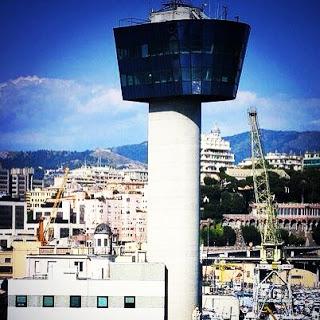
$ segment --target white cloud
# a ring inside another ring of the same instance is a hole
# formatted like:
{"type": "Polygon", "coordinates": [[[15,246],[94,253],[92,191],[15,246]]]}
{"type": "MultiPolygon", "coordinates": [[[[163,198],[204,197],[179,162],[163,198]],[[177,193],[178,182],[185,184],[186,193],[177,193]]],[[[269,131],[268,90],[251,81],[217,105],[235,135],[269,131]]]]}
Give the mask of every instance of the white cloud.
{"type": "Polygon", "coordinates": [[[320,118],[320,98],[295,98],[285,95],[280,94],[276,96],[263,97],[258,95],[254,92],[246,91],[239,91],[236,99],[232,101],[205,104],[203,107],[203,131],[208,131],[216,122],[221,129],[223,135],[230,135],[248,130],[249,128],[247,117],[247,110],[251,107],[256,107],[258,111],[258,115],[261,127],[268,129],[279,130],[294,130],[298,131],[315,130],[320,130],[320,124],[314,120],[320,118]]]}
{"type": "MultiPolygon", "coordinates": [[[[137,143],[147,139],[147,105],[122,100],[120,88],[108,87],[97,84],[81,83],[73,80],[42,78],[35,76],[28,76],[15,79],[0,84],[0,149],[34,149],[38,148],[67,149],[84,149],[98,146],[102,147],[115,146],[121,144],[137,143]]],[[[264,97],[250,91],[239,91],[236,99],[232,101],[203,104],[203,132],[209,131],[214,124],[218,124],[224,136],[242,132],[248,130],[247,109],[253,106],[257,108],[261,127],[269,129],[282,130],[320,130],[320,98],[306,99],[280,95],[269,97],[264,97]]]]}
{"type": "Polygon", "coordinates": [[[107,88],[102,85],[81,83],[72,80],[41,78],[34,76],[23,77],[0,84],[0,149],[39,148],[78,148],[82,149],[100,145],[105,146],[116,145],[124,143],[131,143],[146,140],[147,109],[136,103],[123,101],[120,90],[116,88],[107,88]],[[140,122],[143,117],[146,122],[140,122]],[[126,130],[126,133],[120,132],[126,130]]]}

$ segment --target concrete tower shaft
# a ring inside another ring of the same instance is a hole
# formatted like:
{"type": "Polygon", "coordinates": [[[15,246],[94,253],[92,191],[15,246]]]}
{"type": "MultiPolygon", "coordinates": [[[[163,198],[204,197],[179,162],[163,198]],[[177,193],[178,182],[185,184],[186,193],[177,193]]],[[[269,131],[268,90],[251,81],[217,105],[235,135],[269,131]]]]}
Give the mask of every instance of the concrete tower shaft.
{"type": "Polygon", "coordinates": [[[200,306],[201,296],[201,285],[199,263],[199,166],[201,105],[199,101],[184,98],[161,102],[151,102],[149,109],[149,146],[148,153],[149,171],[148,182],[149,186],[148,195],[148,258],[150,262],[165,262],[168,274],[168,319],[191,319],[191,314],[196,306],[200,306]]]}
{"type": "Polygon", "coordinates": [[[114,28],[123,100],[149,102],[148,162],[149,170],[148,195],[148,261],[164,262],[167,269],[166,320],[190,320],[195,307],[201,308],[201,283],[199,262],[199,167],[201,116],[201,102],[230,100],[236,97],[237,90],[250,29],[248,25],[232,21],[207,19],[201,9],[182,4],[182,1],[175,1],[156,12],[152,12],[150,16],[151,23],[114,28]]]}

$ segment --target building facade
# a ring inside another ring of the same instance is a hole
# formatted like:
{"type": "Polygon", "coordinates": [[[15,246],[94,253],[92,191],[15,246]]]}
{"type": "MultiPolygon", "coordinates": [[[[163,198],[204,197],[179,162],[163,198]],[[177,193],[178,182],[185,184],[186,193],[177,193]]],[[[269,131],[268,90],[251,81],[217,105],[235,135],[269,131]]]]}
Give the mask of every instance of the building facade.
{"type": "Polygon", "coordinates": [[[19,279],[10,279],[8,283],[8,320],[23,319],[27,320],[40,319],[55,320],[58,318],[72,320],[91,319],[100,320],[117,320],[130,319],[137,320],[146,319],[163,320],[165,316],[166,287],[165,282],[165,268],[163,264],[149,263],[132,263],[128,264],[118,263],[110,263],[103,261],[85,260],[78,256],[78,261],[72,261],[73,263],[61,268],[61,263],[53,263],[59,257],[50,257],[52,263],[48,269],[47,276],[34,273],[31,278],[19,279]],[[93,272],[93,277],[82,278],[79,271],[80,263],[85,261],[89,263],[93,269],[99,270],[103,265],[106,269],[105,273],[93,272]]]}
{"type": "Polygon", "coordinates": [[[27,231],[26,225],[27,219],[27,207],[26,202],[16,201],[0,201],[0,246],[4,248],[9,248],[14,238],[19,236],[22,237],[27,237],[31,235],[27,231]]]}
{"type": "Polygon", "coordinates": [[[320,168],[320,152],[306,152],[303,159],[303,168],[320,168]]]}
{"type": "Polygon", "coordinates": [[[200,180],[203,181],[204,177],[215,177],[219,173],[220,168],[224,168],[233,167],[235,160],[234,155],[231,151],[230,142],[225,140],[221,137],[219,128],[215,127],[207,134],[201,134],[201,141],[200,164],[200,180]]]}
{"type": "MultiPolygon", "coordinates": [[[[277,206],[277,217],[280,228],[286,229],[290,231],[297,232],[297,231],[304,232],[308,232],[318,225],[320,221],[320,204],[294,203],[278,203],[277,206]]],[[[243,225],[252,225],[259,226],[259,218],[254,207],[253,206],[252,213],[243,215],[231,214],[225,214],[223,218],[223,223],[232,227],[239,227],[243,225]]]]}
{"type": "Polygon", "coordinates": [[[34,169],[32,168],[12,168],[10,171],[10,180],[11,178],[10,187],[10,193],[12,197],[22,199],[20,200],[25,200],[26,192],[33,189],[32,188],[34,169]]]}

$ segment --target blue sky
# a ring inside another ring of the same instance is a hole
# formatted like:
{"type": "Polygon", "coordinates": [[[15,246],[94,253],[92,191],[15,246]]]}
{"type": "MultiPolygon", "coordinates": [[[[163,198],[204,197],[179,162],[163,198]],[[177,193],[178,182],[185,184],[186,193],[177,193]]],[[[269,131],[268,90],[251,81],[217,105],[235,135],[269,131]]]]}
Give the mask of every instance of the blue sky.
{"type": "MultiPolygon", "coordinates": [[[[147,105],[122,101],[120,91],[112,28],[119,25],[119,19],[129,17],[146,18],[151,8],[159,8],[161,1],[151,0],[108,0],[0,0],[0,150],[66,149],[71,150],[80,150],[142,142],[147,139],[147,105]]],[[[220,127],[223,135],[229,135],[249,130],[245,111],[252,105],[258,108],[261,127],[278,130],[320,130],[320,88],[319,84],[320,56],[320,31],[318,19],[320,4],[319,0],[310,0],[304,3],[296,0],[249,0],[207,1],[207,12],[215,15],[218,3],[228,6],[229,17],[240,16],[240,20],[249,23],[252,28],[237,99],[231,102],[203,104],[203,132],[208,131],[215,123],[220,127]]]]}

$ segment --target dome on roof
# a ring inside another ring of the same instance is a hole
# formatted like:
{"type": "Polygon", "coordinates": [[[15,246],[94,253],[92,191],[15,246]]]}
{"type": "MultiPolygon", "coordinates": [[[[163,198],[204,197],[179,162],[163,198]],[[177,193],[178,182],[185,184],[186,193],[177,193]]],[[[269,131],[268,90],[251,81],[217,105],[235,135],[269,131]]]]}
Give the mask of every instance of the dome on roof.
{"type": "Polygon", "coordinates": [[[102,223],[98,225],[95,230],[94,234],[106,234],[111,235],[112,233],[111,229],[108,224],[104,223],[102,223]]]}

